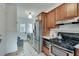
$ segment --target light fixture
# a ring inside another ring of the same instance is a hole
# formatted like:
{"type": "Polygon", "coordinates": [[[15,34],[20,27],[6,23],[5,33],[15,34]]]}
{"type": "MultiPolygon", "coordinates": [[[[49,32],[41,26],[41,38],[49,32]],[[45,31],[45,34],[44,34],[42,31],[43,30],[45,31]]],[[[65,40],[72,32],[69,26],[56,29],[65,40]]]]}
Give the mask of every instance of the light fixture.
{"type": "Polygon", "coordinates": [[[32,19],[32,15],[30,11],[28,17],[30,19],[32,19]]]}
{"type": "Polygon", "coordinates": [[[25,10],[25,15],[26,15],[28,19],[32,19],[34,16],[34,12],[32,11],[25,10]]]}
{"type": "Polygon", "coordinates": [[[28,15],[28,18],[31,19],[32,19],[32,15],[28,15]]]}

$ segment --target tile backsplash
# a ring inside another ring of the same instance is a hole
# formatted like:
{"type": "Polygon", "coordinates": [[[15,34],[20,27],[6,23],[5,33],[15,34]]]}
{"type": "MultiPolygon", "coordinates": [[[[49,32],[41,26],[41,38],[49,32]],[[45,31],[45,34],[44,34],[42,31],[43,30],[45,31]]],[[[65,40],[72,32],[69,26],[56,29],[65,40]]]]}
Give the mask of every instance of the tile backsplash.
{"type": "MultiPolygon", "coordinates": [[[[61,25],[57,28],[53,29],[52,27],[50,30],[50,35],[54,34],[52,33],[62,32],[75,33],[79,33],[79,24],[67,24],[65,25],[61,25]]],[[[79,19],[77,18],[75,18],[75,19],[79,19]]],[[[74,18],[73,18],[73,19],[74,19],[74,18]]]]}

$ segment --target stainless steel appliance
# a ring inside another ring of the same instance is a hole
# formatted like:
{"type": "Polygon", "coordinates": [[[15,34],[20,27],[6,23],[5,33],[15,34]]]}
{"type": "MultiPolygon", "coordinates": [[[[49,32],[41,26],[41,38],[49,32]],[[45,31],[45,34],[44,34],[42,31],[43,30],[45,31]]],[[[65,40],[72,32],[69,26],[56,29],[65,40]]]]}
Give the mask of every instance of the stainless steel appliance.
{"type": "Polygon", "coordinates": [[[74,51],[70,52],[66,49],[62,47],[58,46],[54,44],[52,44],[51,49],[51,55],[54,54],[52,55],[59,56],[74,56],[74,51]]]}
{"type": "Polygon", "coordinates": [[[35,50],[39,53],[42,51],[42,27],[40,22],[38,21],[36,21],[34,25],[34,41],[33,39],[34,43],[34,46],[33,46],[35,50]]]}
{"type": "Polygon", "coordinates": [[[51,56],[53,54],[57,56],[74,56],[75,48],[76,45],[79,44],[79,34],[75,33],[60,33],[62,37],[61,39],[57,38],[52,39],[50,40],[51,44],[50,48],[51,52],[50,50],[51,56]]]}

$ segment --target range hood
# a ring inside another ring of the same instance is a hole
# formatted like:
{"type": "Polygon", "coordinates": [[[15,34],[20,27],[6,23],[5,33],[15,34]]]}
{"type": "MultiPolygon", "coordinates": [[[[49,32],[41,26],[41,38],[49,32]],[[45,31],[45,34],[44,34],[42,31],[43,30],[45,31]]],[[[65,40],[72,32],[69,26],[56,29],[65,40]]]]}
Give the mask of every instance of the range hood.
{"type": "Polygon", "coordinates": [[[75,24],[79,23],[79,17],[76,17],[76,18],[64,20],[57,21],[56,24],[57,25],[62,25],[71,24],[75,24]]]}

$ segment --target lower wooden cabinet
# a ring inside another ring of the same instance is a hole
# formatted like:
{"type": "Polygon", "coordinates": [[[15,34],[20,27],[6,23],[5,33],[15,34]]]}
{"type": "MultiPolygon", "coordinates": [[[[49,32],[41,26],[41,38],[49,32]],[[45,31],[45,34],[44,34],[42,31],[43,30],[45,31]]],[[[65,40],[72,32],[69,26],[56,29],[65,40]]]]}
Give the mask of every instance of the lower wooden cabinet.
{"type": "Polygon", "coordinates": [[[44,54],[48,56],[49,54],[49,48],[48,48],[44,46],[43,45],[43,49],[42,47],[44,53],[46,53],[44,54]]]}
{"type": "Polygon", "coordinates": [[[79,56],[79,49],[75,49],[75,56],[79,56]]]}

